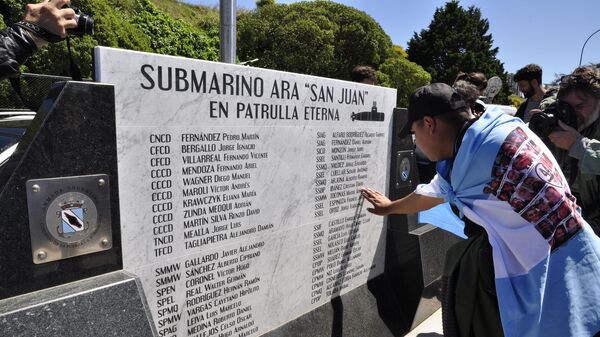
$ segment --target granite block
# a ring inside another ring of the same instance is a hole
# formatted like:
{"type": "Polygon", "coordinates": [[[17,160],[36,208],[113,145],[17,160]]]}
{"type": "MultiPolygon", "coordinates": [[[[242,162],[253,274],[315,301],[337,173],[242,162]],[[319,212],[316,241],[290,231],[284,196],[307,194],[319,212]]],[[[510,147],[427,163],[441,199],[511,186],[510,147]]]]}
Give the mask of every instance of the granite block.
{"type": "Polygon", "coordinates": [[[2,214],[0,221],[0,299],[50,287],[120,269],[121,265],[119,205],[114,106],[114,89],[111,85],[77,82],[63,82],[55,85],[21,141],[17,150],[0,172],[0,207],[2,214]],[[86,175],[105,174],[110,176],[112,233],[113,248],[106,251],[38,265],[33,263],[29,227],[28,209],[25,189],[27,180],[34,179],[86,175]]]}
{"type": "Polygon", "coordinates": [[[89,337],[112,336],[147,337],[155,335],[141,286],[131,274],[119,271],[14,297],[0,301],[0,336],[28,336],[35,337],[58,336],[69,337],[84,336],[89,337]]]}
{"type": "Polygon", "coordinates": [[[343,337],[365,337],[370,336],[385,337],[400,336],[407,331],[405,325],[396,318],[402,317],[398,311],[397,303],[394,303],[388,295],[391,285],[382,274],[367,283],[339,297],[333,298],[330,302],[315,309],[293,320],[286,324],[263,335],[267,337],[311,337],[320,336],[343,337]]]}
{"type": "Polygon", "coordinates": [[[394,286],[390,294],[402,309],[403,317],[402,321],[406,323],[407,329],[412,329],[440,308],[440,279],[443,268],[446,252],[449,247],[462,239],[429,224],[422,224],[419,228],[407,233],[400,231],[388,231],[386,255],[386,270],[384,275],[389,278],[394,286]]]}

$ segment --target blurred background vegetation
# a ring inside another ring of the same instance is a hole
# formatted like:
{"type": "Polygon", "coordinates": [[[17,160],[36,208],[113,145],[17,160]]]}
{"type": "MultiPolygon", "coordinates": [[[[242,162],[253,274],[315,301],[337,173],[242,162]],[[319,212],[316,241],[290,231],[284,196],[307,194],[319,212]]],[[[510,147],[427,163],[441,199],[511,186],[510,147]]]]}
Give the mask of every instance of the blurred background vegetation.
{"type": "MultiPolygon", "coordinates": [[[[496,75],[505,78],[502,65],[495,57],[497,49],[492,48],[487,22],[476,8],[464,9],[454,0],[437,10],[429,28],[414,36],[407,51],[401,46],[393,45],[391,39],[376,21],[366,13],[352,7],[325,0],[309,1],[290,4],[278,4],[273,0],[258,0],[255,10],[237,10],[237,52],[238,62],[252,61],[249,65],[259,67],[346,80],[350,79],[351,69],[358,65],[368,65],[377,70],[379,85],[396,88],[398,92],[398,106],[406,106],[408,95],[418,87],[433,81],[448,81],[456,71],[482,71],[489,77],[496,75]],[[468,23],[454,29],[457,37],[446,38],[437,30],[445,24],[445,16],[450,20],[460,19],[468,23]],[[439,58],[429,38],[452,42],[444,42],[439,46],[452,64],[431,64],[430,60],[439,58]],[[482,42],[466,46],[458,44],[465,36],[482,35],[482,42]],[[448,68],[442,77],[439,66],[448,68]]],[[[105,46],[214,61],[219,60],[219,8],[185,4],[174,0],[72,0],[72,6],[77,7],[94,18],[96,26],[95,35],[71,39],[71,49],[84,78],[93,78],[92,52],[93,46],[105,46]]],[[[66,42],[53,44],[39,52],[22,66],[22,72],[69,76],[69,65],[66,42]]],[[[1,24],[9,25],[22,17],[27,0],[3,0],[0,6],[1,24]]],[[[497,103],[509,103],[505,93],[497,103]]],[[[7,87],[5,80],[0,86],[0,96],[7,87]]]]}

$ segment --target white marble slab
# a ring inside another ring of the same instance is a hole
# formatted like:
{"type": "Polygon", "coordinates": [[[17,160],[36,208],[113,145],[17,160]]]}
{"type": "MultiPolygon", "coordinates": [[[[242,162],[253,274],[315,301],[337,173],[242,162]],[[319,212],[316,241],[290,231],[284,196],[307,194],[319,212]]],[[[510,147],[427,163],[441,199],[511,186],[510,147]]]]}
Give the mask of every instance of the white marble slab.
{"type": "Polygon", "coordinates": [[[383,219],[369,214],[357,191],[365,184],[385,191],[388,178],[391,117],[396,95],[395,90],[374,86],[256,68],[98,47],[95,51],[97,81],[115,84],[123,268],[140,276],[159,333],[164,336],[257,336],[278,327],[381,274],[384,266],[385,230],[383,219]],[[352,114],[372,111],[385,114],[382,121],[352,120],[352,114]]]}

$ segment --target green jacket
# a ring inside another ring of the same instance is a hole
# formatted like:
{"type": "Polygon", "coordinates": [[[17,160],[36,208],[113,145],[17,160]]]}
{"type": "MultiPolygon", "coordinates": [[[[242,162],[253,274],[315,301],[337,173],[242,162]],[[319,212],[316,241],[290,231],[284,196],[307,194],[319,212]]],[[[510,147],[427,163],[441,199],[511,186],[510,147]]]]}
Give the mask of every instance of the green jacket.
{"type": "MultiPolygon", "coordinates": [[[[592,227],[596,233],[600,235],[600,118],[579,133],[589,140],[580,156],[579,160],[576,163],[573,158],[574,151],[568,151],[556,148],[549,144],[552,151],[566,178],[569,179],[574,165],[577,173],[574,183],[570,185],[573,194],[578,198],[577,202],[582,208],[584,217],[592,227]]],[[[541,104],[542,110],[557,98],[554,96],[543,100],[541,104]]]]}
{"type": "Polygon", "coordinates": [[[594,229],[595,233],[600,235],[600,118],[579,133],[589,140],[579,160],[575,160],[572,152],[556,148],[551,149],[566,177],[569,181],[574,173],[571,171],[576,170],[577,174],[575,180],[570,186],[573,193],[577,198],[577,203],[583,210],[583,216],[594,229]]]}
{"type": "Polygon", "coordinates": [[[580,133],[589,140],[582,157],[578,160],[578,174],[574,184],[577,186],[580,200],[579,204],[583,207],[584,217],[592,226],[597,234],[599,234],[600,224],[600,118],[591,125],[580,133]]]}

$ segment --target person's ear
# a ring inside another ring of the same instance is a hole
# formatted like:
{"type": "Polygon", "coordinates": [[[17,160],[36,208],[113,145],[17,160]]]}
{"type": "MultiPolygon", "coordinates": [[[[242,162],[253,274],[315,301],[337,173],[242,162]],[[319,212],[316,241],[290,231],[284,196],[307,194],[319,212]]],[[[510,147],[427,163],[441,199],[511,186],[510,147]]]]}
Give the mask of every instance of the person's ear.
{"type": "Polygon", "coordinates": [[[430,135],[434,133],[436,128],[436,121],[434,117],[428,116],[424,116],[423,121],[423,125],[428,135],[429,134],[430,135]]]}

